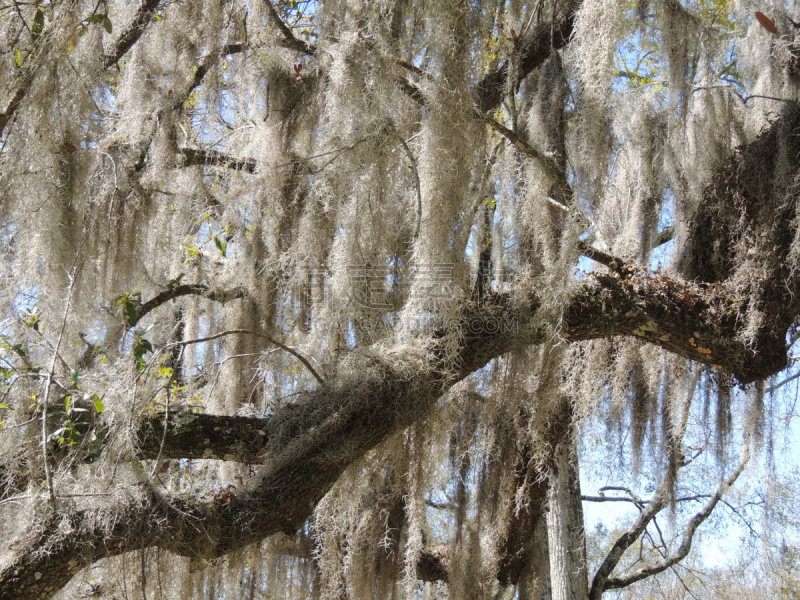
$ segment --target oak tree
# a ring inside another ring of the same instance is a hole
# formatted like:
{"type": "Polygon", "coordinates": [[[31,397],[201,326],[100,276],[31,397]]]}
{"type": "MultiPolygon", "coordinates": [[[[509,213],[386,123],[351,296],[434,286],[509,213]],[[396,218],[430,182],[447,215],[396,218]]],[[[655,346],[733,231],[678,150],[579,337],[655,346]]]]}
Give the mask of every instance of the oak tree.
{"type": "Polygon", "coordinates": [[[674,568],[689,554],[694,535],[765,444],[765,391],[788,377],[800,306],[798,191],[800,140],[798,8],[794,3],[699,0],[423,0],[200,0],[193,2],[153,0],[0,2],[0,335],[0,528],[0,598],[48,598],[58,593],[104,597],[280,596],[305,597],[593,598],[674,568]],[[591,438],[616,432],[621,465],[653,483],[647,499],[624,488],[605,492],[636,504],[641,512],[589,571],[587,567],[578,460],[591,438]],[[654,542],[646,562],[627,560],[655,531],[657,515],[672,511],[676,538],[654,542]],[[701,493],[685,493],[697,464],[715,466],[701,493]]]}

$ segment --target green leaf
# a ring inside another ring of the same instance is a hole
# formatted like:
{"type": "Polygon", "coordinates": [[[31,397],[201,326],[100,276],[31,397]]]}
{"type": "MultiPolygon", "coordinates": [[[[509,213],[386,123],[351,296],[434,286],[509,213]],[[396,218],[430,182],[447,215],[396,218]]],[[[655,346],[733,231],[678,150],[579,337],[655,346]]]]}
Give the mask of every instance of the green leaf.
{"type": "Polygon", "coordinates": [[[127,323],[129,327],[135,326],[138,321],[139,317],[138,312],[134,303],[130,301],[125,303],[124,311],[127,323]]]}
{"type": "Polygon", "coordinates": [[[27,328],[32,328],[38,332],[39,330],[39,316],[35,307],[32,312],[26,312],[22,313],[23,321],[23,325],[27,328]]]}
{"type": "Polygon", "coordinates": [[[12,408],[2,403],[0,403],[0,409],[9,409],[12,408]]]}
{"type": "Polygon", "coordinates": [[[35,14],[31,31],[31,38],[34,43],[39,39],[43,30],[44,26],[44,14],[42,10],[38,9],[35,14]]]}
{"type": "Polygon", "coordinates": [[[105,15],[99,14],[95,14],[91,15],[85,19],[88,23],[97,24],[104,22],[105,18],[106,18],[105,15]]]}
{"type": "Polygon", "coordinates": [[[146,363],[143,358],[144,354],[153,350],[152,345],[147,339],[138,337],[134,340],[132,349],[136,362],[136,366],[137,372],[141,372],[146,367],[146,363]]]}
{"type": "Polygon", "coordinates": [[[184,277],[185,273],[181,272],[177,277],[172,279],[168,281],[167,286],[167,290],[172,290],[175,286],[179,284],[182,278],[184,277]]]}
{"type": "Polygon", "coordinates": [[[104,405],[101,400],[96,394],[92,394],[91,399],[93,400],[95,412],[98,414],[102,414],[105,409],[104,405]]]}
{"type": "Polygon", "coordinates": [[[17,48],[13,50],[14,61],[17,67],[22,65],[22,57],[20,52],[17,48]]]}
{"type": "Polygon", "coordinates": [[[212,237],[212,238],[221,255],[224,257],[226,256],[227,244],[224,240],[222,240],[216,235],[212,237]]]}
{"type": "Polygon", "coordinates": [[[112,23],[108,17],[106,16],[103,22],[104,27],[107,33],[110,34],[112,33],[112,23]]]}

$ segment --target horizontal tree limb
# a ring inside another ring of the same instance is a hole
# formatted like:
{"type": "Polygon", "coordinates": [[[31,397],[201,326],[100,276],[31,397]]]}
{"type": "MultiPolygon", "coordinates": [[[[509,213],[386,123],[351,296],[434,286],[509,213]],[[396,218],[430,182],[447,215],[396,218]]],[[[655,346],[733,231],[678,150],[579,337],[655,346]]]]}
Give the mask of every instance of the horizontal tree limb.
{"type": "Polygon", "coordinates": [[[178,150],[184,161],[182,166],[213,166],[243,171],[251,174],[255,172],[257,164],[256,160],[251,158],[236,158],[221,152],[215,150],[189,147],[183,147],[178,150]]]}
{"type": "MultiPolygon", "coordinates": [[[[101,557],[153,546],[184,556],[215,558],[281,531],[288,532],[298,529],[348,465],[394,432],[422,418],[448,388],[512,348],[547,342],[555,332],[536,319],[541,303],[534,288],[512,299],[505,295],[490,296],[491,304],[464,303],[460,318],[414,344],[356,352],[343,362],[338,375],[308,394],[303,402],[283,409],[267,420],[217,421],[218,433],[228,437],[228,445],[197,437],[214,417],[197,417],[182,438],[176,414],[167,429],[162,457],[209,450],[217,456],[251,456],[254,461],[263,447],[266,462],[262,472],[245,490],[204,501],[161,497],[155,492],[106,507],[56,513],[0,575],[0,597],[19,598],[61,588],[75,572],[101,557]],[[74,533],[65,541],[57,523],[67,523],[74,533]],[[112,513],[116,529],[103,526],[112,513]],[[232,443],[234,432],[243,436],[239,446],[232,443]]],[[[762,347],[780,348],[783,352],[757,354],[740,340],[740,299],[735,291],[727,292],[724,285],[702,286],[666,276],[641,273],[622,278],[615,275],[599,276],[577,288],[563,312],[563,326],[555,333],[565,340],[587,340],[620,335],[633,336],[683,356],[731,371],[742,381],[753,381],[779,371],[787,361],[783,339],[764,340],[762,347]]],[[[156,433],[144,442],[152,457],[161,436],[156,433]]],[[[160,432],[157,421],[152,431],[160,432]]]]}

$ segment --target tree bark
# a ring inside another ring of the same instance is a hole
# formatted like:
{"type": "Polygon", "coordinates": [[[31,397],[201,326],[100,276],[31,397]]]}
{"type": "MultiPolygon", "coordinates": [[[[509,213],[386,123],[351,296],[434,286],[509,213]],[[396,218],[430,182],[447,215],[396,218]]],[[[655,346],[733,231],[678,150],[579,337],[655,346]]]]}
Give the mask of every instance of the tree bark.
{"type": "Polygon", "coordinates": [[[548,539],[550,570],[550,580],[553,600],[588,600],[588,588],[584,525],[577,465],[574,446],[574,435],[568,435],[565,439],[556,444],[551,461],[548,467],[548,508],[546,518],[548,539]]]}
{"type": "MultiPolygon", "coordinates": [[[[494,296],[492,304],[465,303],[461,318],[438,331],[426,342],[410,345],[362,350],[344,362],[337,376],[314,390],[303,404],[285,409],[270,419],[252,436],[266,437],[265,455],[268,460],[261,475],[245,490],[204,501],[163,498],[149,490],[142,497],[116,503],[114,507],[94,508],[50,514],[3,566],[0,576],[0,598],[50,597],[78,571],[101,557],[153,546],[181,555],[212,559],[281,531],[297,531],[348,464],[375,446],[389,434],[422,418],[445,390],[496,357],[516,347],[549,341],[553,333],[534,319],[541,304],[534,289],[512,301],[508,296],[494,296]],[[450,350],[453,340],[459,340],[455,354],[450,350]]],[[[706,287],[662,276],[632,273],[625,279],[615,275],[602,276],[576,290],[565,309],[561,337],[573,341],[628,334],[649,341],[688,358],[720,365],[747,382],[780,371],[786,362],[785,341],[768,328],[758,354],[740,340],[739,329],[743,326],[730,305],[738,307],[742,300],[723,285],[706,287]]],[[[562,527],[574,521],[568,515],[562,527]]]]}

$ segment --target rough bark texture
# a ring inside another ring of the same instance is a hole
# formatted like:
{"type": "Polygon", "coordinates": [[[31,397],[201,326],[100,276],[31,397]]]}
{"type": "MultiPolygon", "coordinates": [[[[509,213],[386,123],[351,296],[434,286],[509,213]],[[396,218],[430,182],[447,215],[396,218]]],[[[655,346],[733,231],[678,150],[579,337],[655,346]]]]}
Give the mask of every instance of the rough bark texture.
{"type": "MultiPolygon", "coordinates": [[[[497,356],[518,346],[543,342],[551,335],[543,328],[529,325],[539,305],[533,290],[522,304],[498,296],[490,307],[473,306],[461,320],[459,359],[455,370],[449,368],[443,344],[434,339],[427,348],[415,351],[401,347],[355,357],[361,364],[347,368],[348,374],[322,385],[301,404],[284,410],[260,425],[256,419],[174,416],[166,439],[162,456],[178,457],[182,452],[204,455],[208,450],[222,456],[248,455],[265,442],[268,461],[261,476],[248,489],[203,502],[157,498],[153,492],[150,502],[132,501],[121,510],[111,531],[96,524],[104,521],[95,511],[50,515],[46,524],[4,568],[0,577],[0,596],[11,598],[47,597],[62,587],[76,572],[99,558],[154,545],[180,555],[212,559],[276,533],[297,531],[346,466],[393,432],[421,418],[444,391],[497,356]],[[479,323],[519,323],[516,335],[500,327],[490,333],[479,323]],[[74,533],[64,539],[59,524],[66,522],[74,533]],[[203,437],[208,429],[219,427],[219,436],[203,437]],[[182,432],[175,421],[187,420],[188,429],[182,432]],[[171,450],[172,445],[193,450],[171,450]]],[[[633,335],[695,360],[721,365],[745,382],[767,376],[782,368],[786,360],[783,341],[767,340],[763,347],[774,349],[757,355],[737,339],[737,320],[731,306],[739,306],[740,298],[724,294],[724,285],[706,286],[682,282],[666,276],[640,273],[624,278],[606,275],[576,291],[566,311],[561,336],[570,340],[584,340],[615,335],[633,335]]],[[[144,438],[144,446],[152,457],[159,445],[157,420],[152,434],[144,438]]]]}
{"type": "MultiPolygon", "coordinates": [[[[800,153],[800,110],[792,105],[754,142],[739,149],[719,170],[685,234],[686,249],[680,267],[683,276],[635,268],[602,253],[610,273],[592,275],[569,292],[555,330],[539,313],[545,294],[521,282],[512,294],[482,295],[480,303],[465,303],[458,318],[428,338],[392,347],[380,346],[354,351],[332,375],[297,402],[264,419],[179,412],[145,418],[139,433],[139,459],[215,459],[262,465],[259,475],[240,490],[226,490],[204,500],[164,497],[144,483],[139,497],[120,497],[111,508],[45,510],[25,539],[16,540],[0,566],[0,599],[50,598],[79,571],[99,559],[142,548],[158,547],[181,556],[213,559],[278,532],[296,532],[347,467],[393,433],[423,419],[446,390],[506,352],[558,338],[572,342],[629,335],[678,355],[731,373],[743,384],[763,379],[782,370],[787,365],[786,334],[799,312],[800,285],[795,268],[785,261],[797,229],[793,174],[778,171],[800,153]],[[763,278],[746,280],[739,271],[752,254],[758,258],[763,278]],[[744,316],[755,309],[765,316],[757,330],[747,332],[744,316]]],[[[530,509],[514,516],[497,576],[500,583],[517,583],[527,575],[533,594],[565,600],[583,600],[587,594],[577,471],[572,463],[567,420],[554,438],[547,480],[532,486],[530,509]],[[542,533],[543,500],[546,496],[550,578],[542,571],[546,556],[530,542],[542,533]]],[[[552,23],[541,24],[516,45],[520,81],[570,40],[577,3],[570,3],[568,12],[552,23]]],[[[125,168],[131,176],[144,171],[159,119],[171,110],[177,113],[221,56],[219,52],[205,57],[163,113],[156,114],[125,168]]],[[[178,285],[135,307],[138,319],[181,296],[195,295],[221,302],[248,299],[245,289],[211,291],[201,284],[178,285]]],[[[260,168],[253,158],[231,158],[217,151],[174,147],[184,165],[215,165],[249,174],[260,168]]],[[[474,104],[483,114],[499,105],[507,91],[508,62],[490,71],[474,88],[474,104]]],[[[130,50],[149,23],[159,2],[148,0],[103,61],[109,68],[130,50]]],[[[449,556],[445,548],[426,548],[416,570],[422,581],[447,581],[449,556]]],[[[599,598],[621,554],[638,536],[635,531],[612,550],[612,560],[602,566],[593,588],[599,598]]],[[[23,104],[29,80],[22,78],[0,116],[0,135],[23,104]]],[[[311,87],[312,75],[289,80],[299,98],[311,87]]],[[[289,47],[311,54],[314,48],[284,31],[289,47]]],[[[401,79],[402,90],[422,104],[425,100],[418,88],[401,79]]],[[[22,490],[30,481],[15,481],[5,494],[22,490]]],[[[242,52],[242,44],[227,45],[223,52],[242,52]]],[[[665,503],[665,491],[656,500],[665,503]]]]}
{"type": "Polygon", "coordinates": [[[569,435],[555,446],[551,462],[548,466],[548,482],[547,523],[550,569],[550,580],[553,600],[586,600],[588,596],[588,587],[584,527],[579,481],[572,441],[573,436],[569,435]]]}

